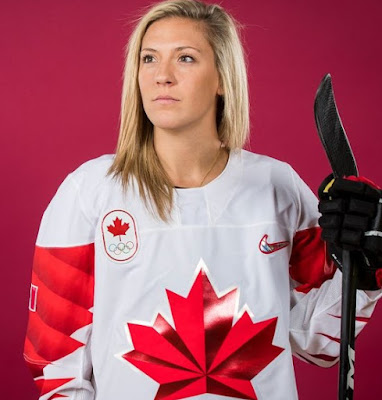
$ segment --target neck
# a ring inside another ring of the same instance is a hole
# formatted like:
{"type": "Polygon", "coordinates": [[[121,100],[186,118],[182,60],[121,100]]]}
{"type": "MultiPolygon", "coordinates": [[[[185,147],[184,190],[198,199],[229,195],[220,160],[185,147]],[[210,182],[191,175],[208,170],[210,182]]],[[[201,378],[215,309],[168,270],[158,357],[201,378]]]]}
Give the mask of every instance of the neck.
{"type": "Polygon", "coordinates": [[[197,187],[207,184],[219,175],[223,170],[228,159],[228,153],[225,148],[221,148],[221,142],[216,131],[207,136],[204,131],[199,134],[195,131],[187,133],[183,132],[179,133],[170,132],[158,129],[154,129],[154,146],[159,159],[163,167],[170,178],[174,186],[183,187],[197,187]]]}

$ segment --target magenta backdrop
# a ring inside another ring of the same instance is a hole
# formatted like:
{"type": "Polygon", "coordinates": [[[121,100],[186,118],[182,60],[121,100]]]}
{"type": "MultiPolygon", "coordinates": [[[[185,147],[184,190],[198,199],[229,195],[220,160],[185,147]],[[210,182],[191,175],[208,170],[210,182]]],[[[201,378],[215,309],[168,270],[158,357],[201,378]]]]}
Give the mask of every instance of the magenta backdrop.
{"type": "MultiPolygon", "coordinates": [[[[1,398],[17,400],[36,399],[37,395],[31,377],[22,360],[22,348],[26,324],[31,262],[35,238],[42,213],[64,176],[85,160],[113,151],[117,137],[124,46],[130,30],[129,22],[138,10],[150,2],[118,0],[96,1],[2,0],[0,4],[0,24],[1,162],[3,194],[1,198],[4,219],[2,223],[3,284],[0,292],[2,308],[1,359],[0,369],[2,380],[1,398]]],[[[332,0],[311,1],[299,0],[236,1],[227,0],[220,2],[245,25],[244,41],[248,53],[251,100],[252,134],[251,150],[273,156],[291,163],[314,190],[330,170],[316,134],[312,109],[315,92],[324,73],[332,73],[336,95],[344,124],[354,148],[361,173],[382,184],[382,172],[379,164],[381,140],[379,123],[382,85],[381,27],[382,23],[382,2],[370,0],[355,2],[332,0]]],[[[380,399],[379,362],[382,358],[382,306],[378,305],[372,320],[357,342],[356,385],[356,399],[380,399]]],[[[336,398],[337,368],[325,370],[296,361],[297,379],[301,399],[316,400],[336,398]]]]}

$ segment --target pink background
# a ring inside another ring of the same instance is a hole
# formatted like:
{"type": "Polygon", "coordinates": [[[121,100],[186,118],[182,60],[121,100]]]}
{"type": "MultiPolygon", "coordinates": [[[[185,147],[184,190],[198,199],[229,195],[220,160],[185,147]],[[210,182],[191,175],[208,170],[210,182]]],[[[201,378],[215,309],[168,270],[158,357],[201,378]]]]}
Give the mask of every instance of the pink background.
{"type": "MultiPolygon", "coordinates": [[[[26,325],[30,272],[34,243],[42,213],[64,177],[84,161],[104,153],[113,153],[117,137],[124,46],[130,30],[129,22],[139,9],[150,2],[112,0],[102,1],[2,0],[0,4],[0,98],[2,195],[3,220],[1,224],[2,262],[2,288],[0,292],[2,309],[1,338],[1,398],[18,400],[35,399],[37,395],[31,377],[22,360],[22,347],[26,325]]],[[[244,37],[248,54],[251,97],[252,139],[251,149],[289,162],[316,192],[319,182],[329,173],[329,166],[316,134],[312,109],[315,92],[323,75],[328,72],[332,73],[337,101],[362,174],[382,184],[380,127],[382,79],[381,33],[382,19],[382,3],[376,0],[353,2],[336,0],[246,1],[225,0],[220,3],[233,13],[246,27],[244,37]]],[[[357,342],[355,399],[380,399],[380,372],[382,321],[382,304],[375,311],[375,316],[357,342]]],[[[297,379],[301,399],[315,400],[336,398],[337,368],[325,370],[296,361],[297,379]]]]}

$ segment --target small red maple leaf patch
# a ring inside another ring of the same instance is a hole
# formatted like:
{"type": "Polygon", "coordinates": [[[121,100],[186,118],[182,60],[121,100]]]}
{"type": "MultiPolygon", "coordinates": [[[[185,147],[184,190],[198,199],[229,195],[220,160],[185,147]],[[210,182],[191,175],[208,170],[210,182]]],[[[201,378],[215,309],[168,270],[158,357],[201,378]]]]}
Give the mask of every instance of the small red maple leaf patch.
{"type": "Polygon", "coordinates": [[[256,400],[257,396],[250,381],[284,350],[272,344],[278,318],[273,318],[257,323],[253,323],[248,313],[244,312],[232,327],[237,293],[237,288],[222,296],[218,297],[207,276],[205,271],[201,270],[186,298],[167,290],[167,294],[173,317],[175,330],[159,313],[152,327],[131,323],[127,323],[135,349],[125,354],[122,357],[160,384],[155,400],[175,400],[207,393],[233,397],[235,398],[256,400]]]}
{"type": "Polygon", "coordinates": [[[126,235],[126,232],[129,228],[129,224],[127,223],[123,223],[122,225],[122,219],[121,219],[117,217],[113,220],[113,225],[111,225],[107,226],[108,231],[113,234],[114,238],[115,236],[119,236],[119,240],[121,241],[121,235],[126,235]]]}

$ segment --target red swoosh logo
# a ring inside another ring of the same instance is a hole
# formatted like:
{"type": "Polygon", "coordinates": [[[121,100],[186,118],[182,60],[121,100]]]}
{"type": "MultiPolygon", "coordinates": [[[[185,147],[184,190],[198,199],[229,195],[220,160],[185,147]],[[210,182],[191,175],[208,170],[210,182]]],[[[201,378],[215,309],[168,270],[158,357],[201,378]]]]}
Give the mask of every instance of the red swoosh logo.
{"type": "Polygon", "coordinates": [[[284,241],[272,243],[267,243],[268,236],[269,235],[265,234],[260,241],[259,245],[259,249],[262,253],[266,254],[270,254],[288,246],[291,243],[288,241],[284,241]]]}

